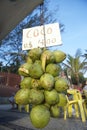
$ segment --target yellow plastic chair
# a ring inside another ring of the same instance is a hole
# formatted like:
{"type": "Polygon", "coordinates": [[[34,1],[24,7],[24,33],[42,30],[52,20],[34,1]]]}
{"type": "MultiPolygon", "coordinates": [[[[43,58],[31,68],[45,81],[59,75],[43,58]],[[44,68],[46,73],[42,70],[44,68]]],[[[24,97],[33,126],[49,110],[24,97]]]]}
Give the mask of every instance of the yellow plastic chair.
{"type": "MultiPolygon", "coordinates": [[[[85,95],[85,99],[82,98],[82,95],[79,90],[76,90],[77,94],[78,97],[76,98],[78,98],[81,103],[82,101],[81,105],[82,103],[82,109],[80,111],[82,110],[83,111],[85,112],[85,116],[87,117],[87,100],[85,95]],[[83,110],[83,109],[84,109],[85,110],[83,110]]],[[[86,95],[86,93],[84,94],[86,95]]]]}
{"type": "Polygon", "coordinates": [[[75,114],[78,119],[79,115],[79,111],[78,106],[78,101],[76,100],[69,100],[68,96],[66,95],[67,100],[67,104],[64,108],[64,119],[65,121],[68,113],[69,118],[70,117],[72,117],[73,113],[73,107],[75,110],[75,114]]]}
{"type": "Polygon", "coordinates": [[[85,122],[86,120],[85,114],[85,110],[84,105],[85,107],[84,103],[84,99],[83,101],[80,91],[76,89],[70,89],[66,91],[68,92],[67,93],[71,94],[73,96],[73,100],[69,100],[67,96],[67,104],[64,110],[64,118],[66,121],[66,113],[68,112],[70,118],[72,115],[72,106],[73,106],[75,110],[75,114],[77,118],[78,117],[81,116],[82,120],[82,122],[85,122]]]}
{"type": "Polygon", "coordinates": [[[82,119],[82,120],[86,120],[85,119],[87,115],[87,114],[86,101],[85,103],[86,100],[82,98],[82,96],[79,90],[76,90],[77,96],[76,98],[78,98],[78,101],[80,112],[82,119]]]}

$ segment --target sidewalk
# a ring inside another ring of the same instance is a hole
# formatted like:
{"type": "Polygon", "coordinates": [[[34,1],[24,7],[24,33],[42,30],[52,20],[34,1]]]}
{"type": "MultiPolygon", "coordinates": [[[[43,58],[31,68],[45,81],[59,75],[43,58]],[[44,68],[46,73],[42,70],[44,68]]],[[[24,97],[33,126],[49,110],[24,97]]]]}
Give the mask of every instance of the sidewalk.
{"type": "Polygon", "coordinates": [[[0,111],[3,110],[10,110],[11,109],[11,105],[9,104],[0,104],[0,111]]]}
{"type": "MultiPolygon", "coordinates": [[[[12,107],[9,105],[0,105],[0,130],[39,130],[41,129],[36,129],[31,123],[29,116],[29,113],[24,112],[20,112],[17,110],[13,110],[9,109],[12,107]]],[[[65,122],[62,116],[61,118],[51,118],[51,119],[48,125],[44,128],[42,129],[45,130],[87,130],[87,122],[84,123],[80,120],[82,119],[76,119],[75,117],[69,118],[67,116],[67,120],[65,122]]]]}

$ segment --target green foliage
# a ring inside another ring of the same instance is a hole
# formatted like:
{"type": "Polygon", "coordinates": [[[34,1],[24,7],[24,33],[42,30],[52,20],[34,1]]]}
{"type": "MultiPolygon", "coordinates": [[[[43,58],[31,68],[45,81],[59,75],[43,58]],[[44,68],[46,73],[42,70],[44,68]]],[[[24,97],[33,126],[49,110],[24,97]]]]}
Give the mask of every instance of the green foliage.
{"type": "MultiPolygon", "coordinates": [[[[49,10],[49,6],[50,2],[49,0],[45,0],[43,7],[42,5],[38,6],[34,11],[25,18],[23,18],[25,19],[18,24],[16,28],[9,33],[1,42],[0,40],[0,58],[4,64],[4,66],[6,66],[4,70],[3,71],[7,69],[8,68],[7,66],[11,67],[9,68],[12,73],[14,69],[14,72],[18,72],[16,71],[19,67],[19,64],[23,63],[25,61],[26,57],[26,55],[27,51],[23,51],[22,48],[22,32],[24,28],[28,28],[44,24],[52,23],[56,21],[56,18],[54,18],[54,12],[49,10]],[[15,69],[12,68],[14,67],[15,69]]],[[[63,24],[60,23],[60,28],[62,32],[64,28],[63,24]]]]}
{"type": "Polygon", "coordinates": [[[79,73],[78,78],[76,74],[72,74],[71,76],[72,84],[78,85],[79,83],[83,83],[85,79],[85,78],[82,73],[79,73]]]}
{"type": "Polygon", "coordinates": [[[67,58],[66,63],[63,63],[64,67],[66,71],[67,75],[71,77],[71,83],[74,84],[78,84],[83,82],[85,78],[84,79],[84,75],[87,71],[87,65],[86,58],[82,56],[81,49],[77,49],[76,53],[74,57],[69,54],[68,54],[67,58]]]}

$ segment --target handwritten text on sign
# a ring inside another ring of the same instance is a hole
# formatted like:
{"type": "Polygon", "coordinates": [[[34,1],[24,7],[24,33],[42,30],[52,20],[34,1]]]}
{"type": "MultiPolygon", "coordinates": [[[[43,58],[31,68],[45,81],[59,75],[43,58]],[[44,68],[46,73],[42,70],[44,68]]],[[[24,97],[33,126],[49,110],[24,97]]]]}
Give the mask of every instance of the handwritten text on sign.
{"type": "Polygon", "coordinates": [[[52,46],[57,45],[61,45],[61,43],[62,45],[60,32],[59,25],[58,23],[53,23],[55,24],[50,24],[42,26],[33,27],[33,28],[24,29],[23,32],[23,39],[22,50],[28,50],[34,48],[40,47],[40,48],[52,46]]]}

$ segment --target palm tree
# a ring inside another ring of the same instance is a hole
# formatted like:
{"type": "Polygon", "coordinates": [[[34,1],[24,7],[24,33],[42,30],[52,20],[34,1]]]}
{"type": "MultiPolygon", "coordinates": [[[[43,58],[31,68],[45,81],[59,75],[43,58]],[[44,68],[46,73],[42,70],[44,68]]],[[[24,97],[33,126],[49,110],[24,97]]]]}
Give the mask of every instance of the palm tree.
{"type": "MultiPolygon", "coordinates": [[[[87,63],[87,49],[86,51],[85,49],[86,53],[85,53],[81,56],[84,58],[84,62],[87,63]]],[[[87,69],[87,64],[85,67],[85,72],[87,69]]]]}
{"type": "Polygon", "coordinates": [[[85,50],[86,52],[83,56],[85,59],[86,61],[87,59],[87,50],[85,50]]]}
{"type": "Polygon", "coordinates": [[[66,63],[63,63],[65,71],[66,69],[67,71],[67,75],[71,77],[71,80],[73,84],[77,84],[82,83],[82,82],[84,79],[84,74],[86,73],[87,69],[87,64],[86,60],[82,57],[81,49],[77,49],[75,56],[76,57],[72,57],[72,56],[68,54],[66,61],[66,63]],[[81,59],[82,58],[84,59],[81,59]]]}

